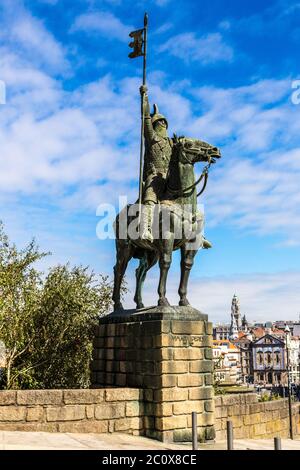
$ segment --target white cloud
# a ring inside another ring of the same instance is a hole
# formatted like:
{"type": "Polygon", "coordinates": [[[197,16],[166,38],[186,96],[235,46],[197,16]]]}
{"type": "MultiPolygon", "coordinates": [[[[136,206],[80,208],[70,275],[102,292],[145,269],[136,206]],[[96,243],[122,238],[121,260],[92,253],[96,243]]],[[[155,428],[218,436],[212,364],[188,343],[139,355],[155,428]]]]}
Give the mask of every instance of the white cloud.
{"type": "MultiPolygon", "coordinates": [[[[60,83],[8,51],[2,50],[0,66],[9,91],[8,102],[0,115],[1,168],[0,192],[22,191],[26,194],[60,194],[60,204],[96,208],[100,202],[115,201],[119,191],[134,199],[137,182],[139,154],[139,78],[128,78],[117,82],[109,75],[70,92],[63,91],[60,83]]],[[[191,100],[183,97],[176,83],[166,86],[164,74],[151,74],[149,85],[151,102],[158,102],[161,111],[169,119],[170,131],[202,138],[221,147],[224,157],[213,169],[205,198],[208,225],[225,225],[246,232],[263,235],[278,234],[282,236],[282,241],[290,246],[300,243],[299,190],[300,154],[298,108],[290,104],[288,97],[290,90],[289,80],[271,80],[233,89],[219,89],[204,87],[193,90],[188,83],[182,85],[194,95],[191,100]],[[193,112],[194,104],[203,109],[203,115],[193,112]]]]}
{"type": "Polygon", "coordinates": [[[234,53],[232,48],[224,40],[222,36],[219,32],[215,33],[211,33],[201,37],[197,37],[196,33],[191,32],[187,33],[183,33],[172,37],[164,44],[160,48],[161,53],[165,51],[175,56],[180,58],[186,62],[193,61],[198,61],[205,65],[215,63],[221,61],[229,62],[233,60],[234,53]]]}
{"type": "Polygon", "coordinates": [[[4,3],[1,18],[2,16],[0,35],[8,50],[17,52],[24,61],[28,60],[31,64],[31,66],[35,66],[40,69],[47,69],[52,73],[65,73],[69,72],[69,64],[66,58],[66,51],[60,42],[48,31],[43,22],[32,15],[29,11],[24,8],[23,2],[14,1],[4,3]]]}
{"type": "Polygon", "coordinates": [[[237,19],[238,18],[231,19],[230,23],[232,31],[243,34],[264,37],[274,37],[274,35],[280,35],[284,36],[288,34],[293,38],[293,34],[291,34],[291,24],[297,24],[299,21],[300,6],[299,2],[288,0],[278,0],[270,3],[269,5],[265,2],[259,12],[252,15],[248,15],[237,19]]]}
{"type": "MultiPolygon", "coordinates": [[[[299,318],[300,300],[299,286],[300,280],[300,272],[283,272],[272,274],[268,273],[254,274],[249,275],[241,274],[225,277],[197,277],[193,276],[189,284],[188,298],[193,307],[209,315],[209,320],[215,322],[230,322],[231,297],[236,293],[240,299],[242,315],[246,315],[247,319],[251,321],[290,320],[299,318]]],[[[156,305],[157,299],[157,288],[158,278],[153,272],[146,278],[144,290],[144,302],[146,306],[156,305]]],[[[173,273],[168,283],[167,297],[172,305],[178,305],[179,298],[177,293],[179,281],[179,271],[173,273]]],[[[133,304],[134,284],[133,276],[128,275],[129,285],[131,292],[126,297],[126,308],[132,308],[133,304]]]]}
{"type": "Polygon", "coordinates": [[[116,17],[113,13],[105,11],[97,11],[99,12],[87,13],[83,14],[79,16],[75,19],[74,23],[71,28],[71,32],[82,31],[88,33],[94,33],[102,35],[109,39],[117,39],[124,42],[129,41],[129,33],[135,28],[129,25],[123,24],[120,19],[116,17]]]}
{"type": "MultiPolygon", "coordinates": [[[[105,194],[98,190],[99,195],[107,200],[115,181],[121,181],[134,170],[138,174],[138,144],[139,100],[137,91],[133,96],[132,89],[138,90],[138,83],[134,80],[123,80],[118,87],[111,78],[107,76],[96,82],[80,88],[71,94],[62,90],[58,81],[31,67],[21,58],[4,50],[0,62],[4,78],[9,88],[9,99],[0,116],[0,140],[2,151],[0,157],[3,170],[0,176],[0,191],[12,193],[21,191],[25,194],[42,194],[67,193],[66,202],[77,201],[76,195],[70,197],[69,187],[75,185],[77,193],[87,195],[79,201],[95,208],[102,200],[95,201],[95,191],[88,190],[98,181],[108,180],[108,187],[105,194]],[[125,151],[119,148],[120,141],[126,144],[125,151]]],[[[129,187],[131,180],[126,177],[124,193],[131,191],[129,187]]],[[[60,204],[64,203],[60,197],[60,204]]]]}
{"type": "Polygon", "coordinates": [[[212,180],[208,188],[206,200],[208,219],[212,225],[226,224],[250,233],[280,235],[289,244],[300,243],[299,191],[298,190],[300,153],[298,107],[291,104],[289,99],[290,87],[290,80],[265,80],[249,86],[226,90],[202,87],[194,93],[200,100],[205,111],[201,117],[195,119],[189,128],[192,135],[199,135],[203,138],[220,146],[223,152],[223,161],[217,164],[212,173],[212,180]]]}
{"type": "Polygon", "coordinates": [[[221,30],[225,31],[229,31],[231,28],[231,22],[227,20],[224,20],[220,22],[219,25],[218,25],[221,30]]]}
{"type": "MultiPolygon", "coordinates": [[[[41,22],[24,10],[17,14],[12,9],[2,33],[7,41],[0,51],[0,78],[7,83],[8,101],[0,110],[0,194],[3,210],[2,217],[13,225],[20,212],[19,201],[27,196],[36,198],[37,204],[42,201],[67,210],[57,219],[46,209],[28,209],[18,226],[20,241],[34,233],[42,240],[43,248],[55,251],[62,263],[68,258],[77,263],[86,257],[84,250],[89,251],[89,258],[94,260],[94,252],[86,240],[94,239],[95,233],[76,235],[83,224],[72,221],[68,227],[64,223],[67,214],[94,211],[100,202],[115,202],[119,194],[128,195],[129,202],[135,200],[139,157],[139,129],[140,125],[139,78],[116,79],[108,75],[69,92],[63,90],[63,82],[52,77],[68,69],[65,50],[41,22]],[[11,211],[7,211],[7,201],[14,201],[11,211]]],[[[292,247],[300,243],[300,214],[299,177],[300,170],[299,107],[290,105],[290,80],[259,81],[251,85],[229,89],[206,87],[194,89],[188,81],[166,83],[168,77],[156,70],[149,77],[149,91],[151,102],[158,102],[160,109],[169,119],[170,130],[204,139],[221,147],[224,156],[212,172],[205,200],[208,223],[221,228],[225,225],[241,231],[257,234],[281,234],[284,243],[292,247]]],[[[193,305],[209,314],[214,321],[228,319],[232,294],[236,291],[240,295],[243,310],[250,319],[295,318],[299,303],[298,289],[300,273],[278,273],[222,278],[199,278],[190,282],[190,299],[193,305]]],[[[185,37],[178,36],[170,52],[183,58],[209,64],[219,60],[232,60],[233,52],[218,32],[201,38],[189,32],[185,37]]],[[[75,27],[125,41],[133,27],[122,24],[114,15],[96,13],[77,18],[75,27]]],[[[99,245],[99,254],[106,257],[99,269],[111,270],[113,254],[111,249],[99,245]]],[[[169,282],[170,298],[174,303],[178,301],[177,292],[178,272],[174,272],[169,282]]],[[[145,295],[148,303],[152,303],[158,280],[150,276],[145,295]]]]}
{"type": "Polygon", "coordinates": [[[166,22],[164,23],[154,31],[154,34],[162,34],[168,31],[174,27],[173,23],[169,22],[166,22]]]}
{"type": "MultiPolygon", "coordinates": [[[[0,60],[1,79],[7,84],[7,104],[1,108],[0,121],[1,166],[0,191],[4,193],[45,194],[59,194],[60,204],[84,205],[94,209],[104,199],[117,198],[116,184],[123,194],[130,194],[133,199],[137,183],[139,152],[139,78],[126,78],[118,81],[108,75],[68,93],[63,90],[61,81],[52,78],[49,69],[43,68],[9,43],[7,47],[1,49],[0,60]]],[[[283,243],[293,247],[300,242],[298,181],[300,169],[298,163],[300,154],[298,107],[290,104],[290,80],[265,80],[246,86],[229,89],[206,87],[195,89],[187,81],[166,83],[167,77],[158,71],[149,76],[150,100],[158,103],[161,111],[169,120],[170,130],[204,139],[221,147],[224,157],[213,170],[205,199],[208,223],[215,226],[225,225],[248,233],[281,235],[283,243]],[[191,98],[183,97],[182,92],[188,92],[191,98]]],[[[44,37],[42,26],[23,12],[16,20],[29,21],[35,32],[26,39],[30,29],[23,28],[18,34],[34,48],[44,37]]],[[[61,61],[59,52],[52,61],[53,66],[61,61]]],[[[54,39],[45,35],[45,43],[54,39]]]]}
{"type": "Polygon", "coordinates": [[[63,70],[68,66],[65,57],[65,53],[62,46],[58,42],[47,30],[41,22],[29,15],[25,15],[11,23],[10,34],[13,41],[17,42],[22,48],[26,49],[27,53],[30,53],[32,58],[35,54],[39,64],[49,66],[55,70],[63,70]]]}

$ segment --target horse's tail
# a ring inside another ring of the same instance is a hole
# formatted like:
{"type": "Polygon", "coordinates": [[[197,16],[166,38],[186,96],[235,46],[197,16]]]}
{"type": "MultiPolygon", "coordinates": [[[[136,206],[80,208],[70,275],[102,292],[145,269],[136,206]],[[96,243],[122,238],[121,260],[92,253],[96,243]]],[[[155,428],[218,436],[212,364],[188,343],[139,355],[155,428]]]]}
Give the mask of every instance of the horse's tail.
{"type": "Polygon", "coordinates": [[[130,206],[131,205],[126,205],[117,216],[114,222],[113,223],[113,227],[116,239],[117,240],[121,238],[124,239],[128,239],[128,230],[127,232],[128,226],[128,218],[129,218],[128,214],[130,206]]]}
{"type": "Polygon", "coordinates": [[[119,225],[119,213],[116,217],[116,218],[113,223],[113,228],[116,239],[118,238],[118,234],[119,230],[118,231],[119,225]]]}

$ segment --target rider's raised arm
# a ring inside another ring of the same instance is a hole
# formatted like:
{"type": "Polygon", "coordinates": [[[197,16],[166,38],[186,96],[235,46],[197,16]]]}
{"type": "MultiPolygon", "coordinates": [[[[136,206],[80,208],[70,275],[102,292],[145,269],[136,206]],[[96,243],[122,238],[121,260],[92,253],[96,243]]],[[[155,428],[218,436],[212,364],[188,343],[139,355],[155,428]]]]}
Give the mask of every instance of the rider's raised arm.
{"type": "Polygon", "coordinates": [[[144,96],[144,107],[143,112],[144,110],[145,126],[145,131],[144,129],[145,134],[145,138],[148,142],[152,140],[154,136],[154,132],[152,122],[150,111],[150,106],[148,97],[147,92],[147,88],[143,86],[140,89],[141,94],[145,95],[144,96]]]}

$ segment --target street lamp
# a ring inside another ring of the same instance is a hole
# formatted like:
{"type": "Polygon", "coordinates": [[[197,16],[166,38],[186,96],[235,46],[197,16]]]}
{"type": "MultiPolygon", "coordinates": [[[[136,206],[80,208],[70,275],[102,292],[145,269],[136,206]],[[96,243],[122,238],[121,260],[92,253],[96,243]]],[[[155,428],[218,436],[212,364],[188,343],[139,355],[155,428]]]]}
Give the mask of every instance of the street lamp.
{"type": "Polygon", "coordinates": [[[285,328],[286,342],[286,357],[287,369],[288,389],[288,397],[289,417],[290,438],[291,439],[293,439],[293,431],[292,414],[291,393],[290,371],[289,351],[290,341],[290,330],[287,324],[285,328]]]}

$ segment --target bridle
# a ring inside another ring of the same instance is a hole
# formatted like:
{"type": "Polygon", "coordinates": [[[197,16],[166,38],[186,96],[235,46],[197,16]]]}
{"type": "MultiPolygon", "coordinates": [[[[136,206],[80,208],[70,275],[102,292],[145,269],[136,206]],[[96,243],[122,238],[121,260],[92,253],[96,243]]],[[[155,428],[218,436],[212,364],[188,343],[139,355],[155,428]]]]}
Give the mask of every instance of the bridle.
{"type": "MultiPolygon", "coordinates": [[[[167,190],[170,194],[174,196],[181,197],[187,196],[186,192],[189,192],[193,190],[204,180],[202,188],[197,195],[197,197],[201,196],[204,192],[206,188],[208,180],[209,172],[212,162],[212,157],[208,154],[209,148],[207,147],[201,147],[200,150],[204,155],[207,159],[208,163],[204,168],[200,176],[195,183],[184,189],[175,190],[171,188],[167,182],[167,190]]],[[[180,154],[181,162],[192,165],[195,163],[189,159],[186,153],[183,149],[182,144],[179,144],[181,148],[177,150],[180,154]]]]}

